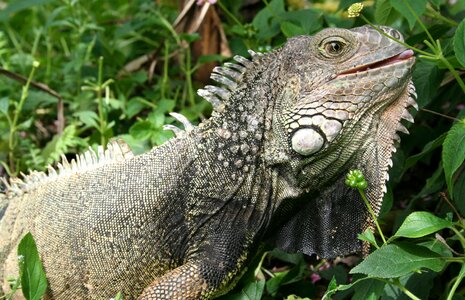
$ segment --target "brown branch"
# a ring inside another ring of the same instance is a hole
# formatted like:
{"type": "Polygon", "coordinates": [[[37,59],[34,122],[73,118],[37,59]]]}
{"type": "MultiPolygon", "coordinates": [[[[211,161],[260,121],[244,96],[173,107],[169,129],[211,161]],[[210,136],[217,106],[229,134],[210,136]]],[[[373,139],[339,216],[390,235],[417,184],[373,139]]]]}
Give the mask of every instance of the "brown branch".
{"type": "Polygon", "coordinates": [[[463,222],[463,219],[460,214],[455,207],[450,201],[447,196],[445,192],[439,192],[439,194],[442,200],[448,204],[454,212],[459,220],[461,221],[459,222],[463,222]]]}
{"type": "MultiPolygon", "coordinates": [[[[58,99],[57,108],[57,132],[62,134],[64,127],[65,123],[64,114],[64,108],[62,96],[57,92],[45,84],[43,83],[31,81],[30,85],[58,99]]],[[[0,73],[12,79],[25,84],[28,79],[21,75],[5,69],[0,67],[0,73]]]]}

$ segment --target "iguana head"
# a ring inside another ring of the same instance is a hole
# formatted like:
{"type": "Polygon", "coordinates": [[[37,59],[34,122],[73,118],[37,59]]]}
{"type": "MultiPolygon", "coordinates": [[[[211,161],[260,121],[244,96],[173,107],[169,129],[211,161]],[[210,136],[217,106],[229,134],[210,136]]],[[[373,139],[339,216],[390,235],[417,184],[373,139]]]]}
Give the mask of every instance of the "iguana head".
{"type": "Polygon", "coordinates": [[[318,254],[325,257],[351,252],[361,248],[356,235],[371,225],[365,206],[357,192],[344,185],[345,176],[351,168],[362,170],[368,182],[367,195],[375,211],[379,212],[386,185],[394,142],[399,139],[396,131],[405,131],[400,119],[412,120],[407,110],[409,105],[415,105],[413,86],[410,81],[411,70],[415,60],[412,52],[383,34],[403,40],[399,31],[386,27],[378,27],[382,34],[369,26],[349,30],[333,28],[324,30],[313,36],[300,36],[290,39],[278,50],[265,54],[252,53],[252,61],[236,56],[237,64],[229,64],[215,69],[212,78],[222,86],[208,86],[198,93],[216,106],[214,115],[205,126],[207,132],[215,132],[218,138],[217,157],[225,166],[239,166],[240,170],[256,177],[261,175],[253,172],[261,162],[279,178],[273,182],[276,211],[273,216],[278,223],[275,243],[286,250],[318,254]]]}
{"type": "MultiPolygon", "coordinates": [[[[288,42],[281,52],[281,60],[285,65],[287,82],[282,91],[282,109],[276,111],[275,130],[279,133],[284,128],[282,136],[277,137],[280,144],[286,145],[290,165],[299,186],[312,188],[317,184],[332,180],[332,175],[348,168],[355,168],[374,160],[380,171],[386,172],[394,140],[398,138],[395,130],[405,130],[400,123],[401,118],[412,120],[406,108],[416,102],[409,96],[415,92],[410,80],[411,70],[415,60],[411,51],[370,27],[360,27],[351,30],[339,29],[326,29],[312,37],[298,37],[288,42]],[[372,151],[378,151],[377,156],[372,151]]],[[[379,27],[382,31],[398,39],[402,39],[400,33],[387,27],[379,27]]]]}

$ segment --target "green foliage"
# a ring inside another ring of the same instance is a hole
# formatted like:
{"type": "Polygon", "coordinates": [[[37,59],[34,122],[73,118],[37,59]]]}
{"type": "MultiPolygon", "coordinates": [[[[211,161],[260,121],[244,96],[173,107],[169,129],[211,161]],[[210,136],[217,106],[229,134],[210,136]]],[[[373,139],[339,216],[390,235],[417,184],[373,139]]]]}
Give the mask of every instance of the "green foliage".
{"type": "Polygon", "coordinates": [[[366,258],[358,265],[349,272],[352,274],[362,273],[368,276],[382,278],[394,278],[404,276],[413,272],[417,272],[423,268],[427,268],[439,273],[445,265],[445,262],[440,255],[432,251],[425,247],[405,242],[401,242],[385,245],[375,251],[366,258]]]}
{"type": "Polygon", "coordinates": [[[449,195],[453,196],[454,181],[453,177],[455,173],[462,164],[465,158],[465,119],[460,122],[454,125],[449,131],[443,144],[443,148],[442,157],[445,176],[449,192],[449,195]]]}
{"type": "Polygon", "coordinates": [[[457,59],[464,68],[465,66],[465,20],[462,20],[457,29],[454,36],[454,49],[457,59]]]}
{"type": "Polygon", "coordinates": [[[452,222],[448,220],[442,219],[428,212],[414,212],[407,217],[397,231],[394,236],[395,237],[419,238],[436,232],[445,228],[452,227],[452,222]]]}
{"type": "Polygon", "coordinates": [[[27,233],[21,240],[18,247],[18,252],[19,270],[21,282],[21,286],[24,297],[28,300],[40,300],[47,288],[47,280],[45,274],[37,249],[36,245],[31,233],[27,233]]]}
{"type": "MultiPolygon", "coordinates": [[[[465,0],[450,1],[438,0],[427,1],[385,0],[368,1],[359,18],[348,18],[345,10],[356,1],[303,1],[265,0],[252,7],[243,7],[243,1],[223,0],[212,6],[219,14],[229,46],[235,54],[247,55],[246,48],[268,51],[283,44],[286,38],[301,34],[312,34],[324,28],[337,26],[347,28],[373,23],[395,27],[404,34],[406,46],[418,53],[417,63],[412,75],[417,92],[420,110],[415,117],[416,123],[409,126],[410,136],[402,136],[402,142],[393,158],[394,163],[380,220],[376,222],[378,232],[366,231],[358,236],[374,249],[365,259],[352,257],[330,261],[272,250],[259,256],[250,263],[248,272],[224,299],[313,299],[322,297],[340,299],[456,299],[463,294],[461,283],[465,273],[463,254],[465,250],[464,224],[465,204],[465,111],[463,74],[465,69],[465,0]]],[[[111,137],[121,137],[139,154],[172,138],[173,133],[163,130],[163,126],[176,121],[168,114],[173,111],[181,112],[195,123],[210,114],[210,105],[195,95],[195,89],[208,83],[197,78],[197,73],[206,63],[225,61],[225,56],[210,53],[194,54],[197,41],[205,43],[199,34],[178,33],[172,25],[178,14],[178,8],[169,1],[72,1],[22,0],[8,2],[0,13],[0,68],[26,77],[22,82],[0,74],[0,175],[15,176],[30,169],[45,170],[47,165],[56,163],[63,154],[69,156],[108,141],[111,137]],[[32,81],[45,84],[62,98],[33,84],[32,81]]],[[[44,282],[35,276],[25,294],[36,294],[44,282]]],[[[366,183],[358,173],[347,182],[362,191],[366,183]]],[[[43,274],[29,267],[22,274],[43,274]]],[[[12,286],[19,289],[19,280],[12,280],[12,286]]]]}

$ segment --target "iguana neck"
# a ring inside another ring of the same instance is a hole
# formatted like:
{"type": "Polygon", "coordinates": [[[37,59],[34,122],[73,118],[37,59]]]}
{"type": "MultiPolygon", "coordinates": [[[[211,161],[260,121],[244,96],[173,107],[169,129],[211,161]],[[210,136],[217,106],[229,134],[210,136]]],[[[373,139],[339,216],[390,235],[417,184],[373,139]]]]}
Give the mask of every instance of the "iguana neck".
{"type": "MultiPolygon", "coordinates": [[[[235,205],[241,204],[249,210],[245,214],[252,218],[252,214],[270,214],[273,210],[269,207],[272,203],[272,170],[267,168],[262,157],[263,149],[270,128],[276,96],[280,92],[280,87],[276,85],[276,78],[280,73],[274,60],[265,56],[258,61],[244,73],[241,81],[231,94],[230,98],[215,111],[210,119],[199,125],[197,133],[193,135],[198,139],[195,143],[200,159],[199,163],[209,165],[206,169],[211,170],[209,175],[212,181],[218,182],[219,193],[226,199],[225,194],[234,193],[234,199],[227,200],[235,205]]],[[[253,222],[265,222],[267,218],[253,222]]]]}

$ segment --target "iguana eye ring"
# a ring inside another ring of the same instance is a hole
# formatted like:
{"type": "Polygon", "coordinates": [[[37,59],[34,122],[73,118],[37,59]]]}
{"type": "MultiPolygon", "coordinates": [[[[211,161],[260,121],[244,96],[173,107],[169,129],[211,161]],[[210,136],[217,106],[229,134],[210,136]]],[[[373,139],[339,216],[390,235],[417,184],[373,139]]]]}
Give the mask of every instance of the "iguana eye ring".
{"type": "Polygon", "coordinates": [[[339,57],[346,52],[347,52],[347,43],[343,38],[337,37],[332,37],[325,39],[320,43],[318,48],[320,53],[325,57],[328,58],[335,58],[339,57]]]}

